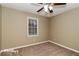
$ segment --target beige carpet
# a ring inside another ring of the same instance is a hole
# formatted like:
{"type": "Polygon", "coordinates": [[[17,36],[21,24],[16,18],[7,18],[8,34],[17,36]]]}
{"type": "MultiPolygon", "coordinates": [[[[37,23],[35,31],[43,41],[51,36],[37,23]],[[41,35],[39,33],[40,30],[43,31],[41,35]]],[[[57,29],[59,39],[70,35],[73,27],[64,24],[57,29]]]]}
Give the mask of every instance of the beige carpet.
{"type": "MultiPolygon", "coordinates": [[[[58,46],[54,44],[47,42],[49,43],[45,43],[37,45],[24,48],[18,49],[17,50],[19,51],[19,55],[22,56],[79,56],[79,54],[72,51],[66,49],[58,46]]],[[[6,54],[1,54],[4,55],[6,54]]]]}

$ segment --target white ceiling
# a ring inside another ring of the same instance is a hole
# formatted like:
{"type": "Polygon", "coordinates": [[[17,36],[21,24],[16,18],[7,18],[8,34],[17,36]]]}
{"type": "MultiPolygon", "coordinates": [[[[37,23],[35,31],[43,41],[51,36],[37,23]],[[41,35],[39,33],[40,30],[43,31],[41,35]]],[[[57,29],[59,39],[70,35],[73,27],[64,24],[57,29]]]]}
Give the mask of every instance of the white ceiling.
{"type": "Polygon", "coordinates": [[[32,3],[3,3],[0,5],[2,5],[6,7],[15,9],[27,12],[29,12],[43,16],[47,17],[51,17],[59,14],[72,9],[79,7],[79,3],[67,3],[67,5],[65,6],[57,7],[53,7],[54,12],[51,14],[44,13],[46,12],[44,10],[39,13],[35,12],[43,6],[43,5],[36,4],[32,3]]]}

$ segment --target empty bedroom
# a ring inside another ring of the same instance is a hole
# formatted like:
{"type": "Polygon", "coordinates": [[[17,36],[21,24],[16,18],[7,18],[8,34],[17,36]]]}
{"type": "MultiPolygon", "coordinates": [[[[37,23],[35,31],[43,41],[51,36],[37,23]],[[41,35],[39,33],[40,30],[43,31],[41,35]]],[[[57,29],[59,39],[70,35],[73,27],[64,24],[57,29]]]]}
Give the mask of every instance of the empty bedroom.
{"type": "Polygon", "coordinates": [[[79,56],[79,3],[0,3],[0,56],[79,56]]]}

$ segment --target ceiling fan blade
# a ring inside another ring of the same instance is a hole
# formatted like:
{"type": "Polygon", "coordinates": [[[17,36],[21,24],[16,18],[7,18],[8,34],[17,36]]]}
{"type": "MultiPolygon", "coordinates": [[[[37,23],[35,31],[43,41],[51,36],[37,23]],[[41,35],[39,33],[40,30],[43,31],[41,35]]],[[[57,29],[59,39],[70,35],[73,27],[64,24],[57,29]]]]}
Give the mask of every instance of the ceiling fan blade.
{"type": "Polygon", "coordinates": [[[45,8],[43,7],[36,12],[39,12],[45,8]]]}
{"type": "Polygon", "coordinates": [[[53,3],[53,5],[66,5],[66,3],[53,3]]]}
{"type": "Polygon", "coordinates": [[[42,3],[37,3],[40,4],[44,4],[42,3]]]}

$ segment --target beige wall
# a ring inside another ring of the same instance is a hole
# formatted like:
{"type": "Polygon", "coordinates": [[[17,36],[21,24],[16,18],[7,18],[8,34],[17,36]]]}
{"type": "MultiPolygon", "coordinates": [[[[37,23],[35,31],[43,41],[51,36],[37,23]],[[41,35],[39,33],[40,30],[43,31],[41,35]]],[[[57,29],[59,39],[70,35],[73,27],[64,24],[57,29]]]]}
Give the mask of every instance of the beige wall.
{"type": "Polygon", "coordinates": [[[77,9],[71,10],[69,11],[61,14],[54,17],[52,17],[51,22],[50,20],[51,24],[50,27],[51,25],[50,30],[50,37],[51,35],[50,39],[55,42],[66,46],[74,49],[79,50],[79,8],[75,8],[77,9]]]}
{"type": "MultiPolygon", "coordinates": [[[[33,43],[45,41],[49,39],[60,44],[67,46],[74,49],[79,50],[79,44],[78,46],[79,42],[79,8],[77,8],[73,10],[66,12],[51,18],[50,20],[50,18],[46,18],[41,16],[38,16],[34,14],[24,12],[8,8],[4,7],[2,7],[2,24],[0,27],[0,33],[1,31],[1,27],[2,25],[2,40],[0,39],[1,42],[0,43],[2,42],[2,44],[0,44],[2,48],[3,49],[15,47],[20,46],[31,44],[33,43]],[[28,16],[35,17],[37,17],[39,20],[39,31],[40,33],[38,37],[27,37],[26,30],[27,32],[27,27],[26,23],[27,23],[26,21],[28,16]],[[50,27],[50,31],[49,29],[50,27]]],[[[1,18],[0,21],[1,23],[1,18]]],[[[1,34],[0,37],[1,39],[1,34]]]]}
{"type": "Polygon", "coordinates": [[[48,40],[48,30],[49,28],[48,27],[50,26],[48,25],[49,23],[48,19],[41,16],[38,16],[33,14],[20,11],[8,8],[4,7],[2,9],[2,49],[15,47],[20,46],[21,46],[34,43],[48,40]],[[31,38],[27,37],[27,36],[26,32],[27,34],[26,30],[27,32],[27,23],[26,25],[27,22],[26,21],[28,16],[33,17],[37,17],[39,21],[39,34],[40,32],[39,36],[35,37],[29,37],[31,38]]]}
{"type": "Polygon", "coordinates": [[[1,28],[2,30],[2,23],[1,25],[2,16],[1,18],[2,13],[2,9],[0,4],[0,51],[1,49],[1,45],[2,35],[1,32],[2,34],[1,28]]]}

